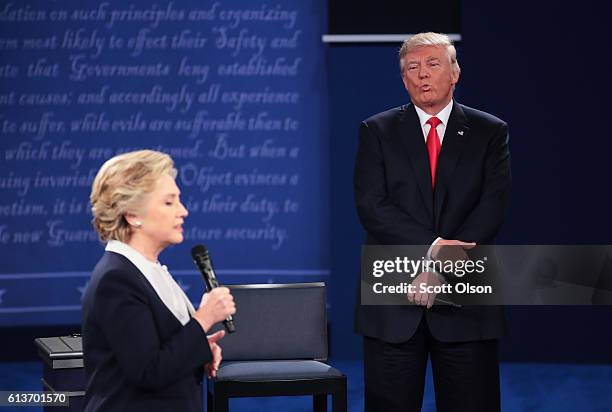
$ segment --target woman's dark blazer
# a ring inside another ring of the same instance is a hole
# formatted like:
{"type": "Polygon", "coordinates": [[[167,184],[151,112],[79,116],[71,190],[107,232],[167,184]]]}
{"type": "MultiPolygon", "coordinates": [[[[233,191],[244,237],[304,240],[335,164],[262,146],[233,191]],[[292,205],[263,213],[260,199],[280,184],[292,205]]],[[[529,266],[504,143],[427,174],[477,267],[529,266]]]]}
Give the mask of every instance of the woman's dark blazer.
{"type": "Polygon", "coordinates": [[[142,273],[126,257],[107,250],[95,268],[83,299],[83,323],[82,327],[84,360],[87,383],[85,398],[85,411],[203,411],[202,390],[203,365],[213,360],[205,332],[193,317],[184,327],[163,303],[142,273]]]}

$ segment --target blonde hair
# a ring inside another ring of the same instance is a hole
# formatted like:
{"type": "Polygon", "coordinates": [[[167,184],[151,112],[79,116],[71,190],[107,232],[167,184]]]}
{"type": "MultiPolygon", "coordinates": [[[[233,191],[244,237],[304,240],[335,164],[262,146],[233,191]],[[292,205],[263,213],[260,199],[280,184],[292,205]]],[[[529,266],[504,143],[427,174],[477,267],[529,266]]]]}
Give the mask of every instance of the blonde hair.
{"type": "Polygon", "coordinates": [[[176,179],[177,171],[169,155],[151,150],[141,150],[118,155],[108,160],[102,165],[93,182],[90,200],[93,217],[92,223],[102,242],[106,242],[110,240],[129,241],[133,230],[124,217],[128,214],[137,214],[141,209],[144,196],[154,190],[156,183],[165,173],[176,179]]]}
{"type": "Polygon", "coordinates": [[[457,52],[452,42],[447,35],[433,32],[424,32],[412,36],[404,41],[399,51],[399,59],[400,71],[403,75],[403,59],[405,55],[421,47],[430,46],[444,47],[446,50],[450,60],[452,68],[458,73],[460,73],[460,68],[457,59],[457,52]]]}

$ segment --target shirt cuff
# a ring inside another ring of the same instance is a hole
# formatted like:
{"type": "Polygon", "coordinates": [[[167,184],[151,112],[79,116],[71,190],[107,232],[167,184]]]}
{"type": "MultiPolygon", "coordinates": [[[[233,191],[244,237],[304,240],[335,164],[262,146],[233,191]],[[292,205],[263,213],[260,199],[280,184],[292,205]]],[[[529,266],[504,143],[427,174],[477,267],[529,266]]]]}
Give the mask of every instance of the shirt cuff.
{"type": "Polygon", "coordinates": [[[434,273],[443,284],[447,282],[444,276],[433,269],[433,261],[431,255],[434,246],[442,239],[441,237],[437,237],[431,245],[428,250],[426,254],[427,270],[429,272],[434,273]]]}
{"type": "Polygon", "coordinates": [[[428,261],[432,260],[431,258],[431,254],[434,246],[442,239],[441,237],[437,237],[431,245],[428,250],[426,254],[426,260],[428,261]]]}

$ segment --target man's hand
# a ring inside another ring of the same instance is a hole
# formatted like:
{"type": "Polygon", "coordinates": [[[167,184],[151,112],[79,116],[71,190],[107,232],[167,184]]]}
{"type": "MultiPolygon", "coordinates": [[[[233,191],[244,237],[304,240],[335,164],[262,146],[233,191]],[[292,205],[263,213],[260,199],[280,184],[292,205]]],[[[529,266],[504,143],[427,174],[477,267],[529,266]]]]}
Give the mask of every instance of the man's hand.
{"type": "Polygon", "coordinates": [[[428,309],[432,307],[437,293],[421,293],[420,290],[422,283],[425,287],[430,286],[438,286],[442,285],[438,275],[432,272],[423,272],[416,276],[412,283],[415,287],[415,293],[408,293],[408,300],[413,303],[417,305],[426,306],[428,309]]]}
{"type": "Polygon", "coordinates": [[[213,360],[205,365],[205,370],[207,374],[208,378],[215,378],[222,359],[222,348],[216,343],[220,340],[225,336],[225,330],[221,330],[211,335],[207,336],[209,345],[213,356],[213,360]]]}
{"type": "Polygon", "coordinates": [[[447,261],[449,260],[454,262],[470,260],[465,251],[474,248],[477,244],[474,242],[465,242],[457,240],[450,240],[441,238],[433,247],[431,253],[431,258],[434,260],[447,261]]]}

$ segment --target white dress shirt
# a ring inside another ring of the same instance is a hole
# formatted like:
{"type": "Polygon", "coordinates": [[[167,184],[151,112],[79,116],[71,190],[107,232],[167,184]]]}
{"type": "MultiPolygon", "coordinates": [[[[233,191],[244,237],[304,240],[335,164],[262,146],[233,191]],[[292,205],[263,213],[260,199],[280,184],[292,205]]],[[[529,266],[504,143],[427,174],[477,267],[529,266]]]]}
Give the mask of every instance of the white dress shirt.
{"type": "Polygon", "coordinates": [[[444,136],[453,105],[453,100],[451,100],[440,112],[435,115],[428,114],[424,111],[415,105],[415,107],[422,129],[425,141],[431,127],[427,122],[431,117],[437,117],[441,122],[436,129],[438,133],[440,140],[440,145],[444,144],[443,143],[444,136]]]}
{"type": "Polygon", "coordinates": [[[164,304],[184,326],[188,323],[195,310],[192,304],[182,289],[176,282],[168,271],[166,266],[162,265],[158,262],[152,262],[147,259],[139,252],[130,246],[122,242],[115,240],[110,240],[104,250],[120,254],[126,258],[137,267],[151,285],[164,304]]]}
{"type": "MultiPolygon", "coordinates": [[[[453,99],[438,113],[432,116],[415,105],[415,107],[422,129],[425,141],[426,143],[427,136],[431,127],[432,126],[426,122],[432,117],[437,117],[441,122],[436,128],[440,140],[440,144],[442,147],[445,132],[452,109],[453,105],[453,99]]],[[[429,248],[426,255],[426,260],[431,260],[431,255],[433,247],[436,245],[441,238],[437,237],[429,248]]]]}

